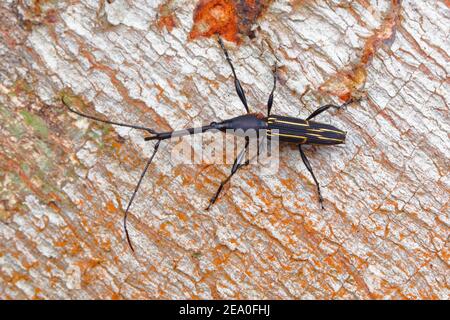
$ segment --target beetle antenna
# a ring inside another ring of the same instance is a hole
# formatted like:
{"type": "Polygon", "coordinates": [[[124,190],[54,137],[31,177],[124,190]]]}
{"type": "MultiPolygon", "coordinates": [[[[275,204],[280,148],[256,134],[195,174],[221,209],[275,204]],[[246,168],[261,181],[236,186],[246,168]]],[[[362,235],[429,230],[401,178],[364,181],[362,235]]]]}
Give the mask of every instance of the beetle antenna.
{"type": "Polygon", "coordinates": [[[225,46],[219,34],[217,34],[217,40],[221,48],[230,67],[234,78],[236,92],[245,108],[247,113],[250,113],[245,93],[239,80],[236,74],[236,72],[232,62],[229,55],[228,51],[225,46]]]}
{"type": "Polygon", "coordinates": [[[118,122],[101,119],[97,117],[82,113],[70,107],[64,100],[64,98],[62,98],[62,100],[63,104],[67,107],[69,111],[83,117],[93,120],[113,125],[115,125],[146,131],[152,134],[157,134],[157,132],[153,129],[142,126],[136,125],[132,125],[118,122]]]}
{"type": "Polygon", "coordinates": [[[134,248],[131,241],[127,227],[127,219],[130,207],[140,187],[142,181],[150,165],[158,150],[161,140],[158,140],[154,147],[154,150],[152,155],[148,160],[144,169],[142,172],[134,191],[130,199],[125,212],[124,214],[123,223],[127,241],[132,251],[134,252],[134,248]]]}

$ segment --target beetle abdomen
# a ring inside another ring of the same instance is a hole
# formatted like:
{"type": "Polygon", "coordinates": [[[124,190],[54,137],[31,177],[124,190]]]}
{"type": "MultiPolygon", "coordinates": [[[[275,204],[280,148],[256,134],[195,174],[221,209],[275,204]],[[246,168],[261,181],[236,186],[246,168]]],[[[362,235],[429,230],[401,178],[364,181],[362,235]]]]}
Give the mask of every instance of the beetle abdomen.
{"type": "Polygon", "coordinates": [[[277,136],[281,142],[282,141],[290,142],[300,144],[322,144],[327,145],[340,144],[345,142],[346,133],[330,125],[296,118],[272,115],[267,118],[267,136],[277,136]]]}

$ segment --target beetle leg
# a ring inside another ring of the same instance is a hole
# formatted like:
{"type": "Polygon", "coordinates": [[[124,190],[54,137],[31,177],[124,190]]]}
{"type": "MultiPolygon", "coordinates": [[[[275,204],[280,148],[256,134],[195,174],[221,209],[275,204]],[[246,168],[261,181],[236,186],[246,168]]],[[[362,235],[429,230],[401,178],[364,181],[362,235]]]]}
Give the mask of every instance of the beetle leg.
{"type": "Polygon", "coordinates": [[[227,61],[231,68],[232,72],[234,78],[236,91],[239,97],[245,108],[247,113],[249,113],[249,110],[245,93],[238,78],[236,74],[235,69],[232,63],[227,50],[220,36],[219,35],[218,40],[218,41],[225,55],[227,61]]]}
{"type": "Polygon", "coordinates": [[[354,100],[352,99],[347,102],[341,105],[338,105],[328,104],[320,107],[308,116],[307,121],[322,113],[330,108],[334,108],[338,110],[345,107],[350,104],[360,100],[354,100]]]}
{"type": "Polygon", "coordinates": [[[273,103],[274,93],[276,88],[277,78],[277,65],[276,62],[273,71],[273,85],[271,93],[268,100],[267,107],[268,108],[267,112],[267,116],[269,117],[273,103]]]}
{"type": "Polygon", "coordinates": [[[307,169],[310,173],[312,176],[315,183],[316,184],[319,198],[319,202],[322,208],[323,209],[324,209],[323,200],[321,193],[319,182],[317,180],[314,174],[311,166],[308,159],[307,158],[302,149],[302,145],[299,144],[299,151],[301,155],[301,157],[307,169]]]}
{"type": "Polygon", "coordinates": [[[245,156],[245,153],[248,151],[249,141],[247,138],[245,146],[238,155],[235,159],[232,167],[230,175],[225,179],[222,181],[218,189],[215,194],[210,200],[210,202],[206,210],[209,210],[211,206],[215,203],[224,186],[228,183],[231,178],[237,171],[239,169],[249,164],[249,160],[242,162],[245,156]]]}

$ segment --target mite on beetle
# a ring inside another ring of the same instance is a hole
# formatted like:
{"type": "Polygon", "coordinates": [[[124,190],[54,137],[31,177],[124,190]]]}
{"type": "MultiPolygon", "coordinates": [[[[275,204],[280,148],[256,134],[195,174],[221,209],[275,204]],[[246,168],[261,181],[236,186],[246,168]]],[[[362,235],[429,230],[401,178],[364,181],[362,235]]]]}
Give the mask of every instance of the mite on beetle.
{"type": "MultiPolygon", "coordinates": [[[[147,127],[116,122],[102,119],[82,113],[72,108],[63,100],[69,111],[86,118],[104,123],[146,131],[151,135],[143,139],[147,141],[156,140],[153,153],[147,162],[127,206],[124,214],[123,223],[127,241],[132,251],[134,250],[127,228],[127,219],[129,210],[140,187],[142,180],[155,156],[162,140],[214,130],[224,132],[231,129],[237,132],[252,130],[259,132],[265,131],[268,138],[275,136],[282,142],[297,144],[303,162],[310,173],[316,185],[320,205],[324,210],[320,186],[315,176],[311,165],[302,148],[305,144],[328,145],[337,145],[345,142],[346,133],[336,127],[311,120],[323,112],[331,108],[339,109],[353,102],[352,100],[340,106],[329,104],[320,107],[312,113],[305,119],[275,115],[271,113],[277,81],[276,73],[277,69],[276,64],[273,73],[273,86],[267,102],[267,117],[260,113],[250,113],[245,94],[223,41],[218,36],[218,41],[232,72],[236,91],[245,109],[247,114],[218,122],[212,122],[204,127],[166,132],[159,132],[147,127]]],[[[210,200],[207,210],[215,203],[224,186],[239,169],[249,164],[249,160],[244,160],[246,155],[249,151],[249,141],[247,138],[245,145],[235,159],[229,176],[222,181],[215,194],[210,200]]]]}

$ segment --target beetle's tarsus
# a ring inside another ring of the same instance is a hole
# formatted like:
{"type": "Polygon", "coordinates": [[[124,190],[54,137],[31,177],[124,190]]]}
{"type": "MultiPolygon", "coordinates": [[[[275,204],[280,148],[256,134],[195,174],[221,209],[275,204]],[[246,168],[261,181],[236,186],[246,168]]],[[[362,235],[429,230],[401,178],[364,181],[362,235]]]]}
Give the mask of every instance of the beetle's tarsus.
{"type": "Polygon", "coordinates": [[[319,203],[322,210],[325,210],[324,204],[323,203],[324,201],[320,193],[320,189],[319,192],[319,203]]]}
{"type": "Polygon", "coordinates": [[[351,99],[340,106],[338,107],[340,108],[344,108],[351,104],[356,103],[361,101],[363,99],[360,97],[356,98],[351,98],[351,99]]]}
{"type": "Polygon", "coordinates": [[[299,147],[299,151],[301,155],[302,160],[305,165],[307,169],[310,173],[317,187],[318,196],[319,198],[319,202],[323,210],[324,208],[323,203],[323,199],[321,194],[320,185],[317,179],[316,178],[311,165],[308,159],[302,149],[302,145],[300,144],[297,146],[299,147]]]}
{"type": "Polygon", "coordinates": [[[214,197],[210,199],[209,202],[208,206],[204,209],[207,211],[209,211],[213,204],[215,203],[216,199],[214,199],[214,197]]]}
{"type": "Polygon", "coordinates": [[[126,225],[126,223],[125,221],[125,225],[124,225],[126,237],[128,244],[132,252],[136,252],[135,251],[130,238],[126,225]]]}

